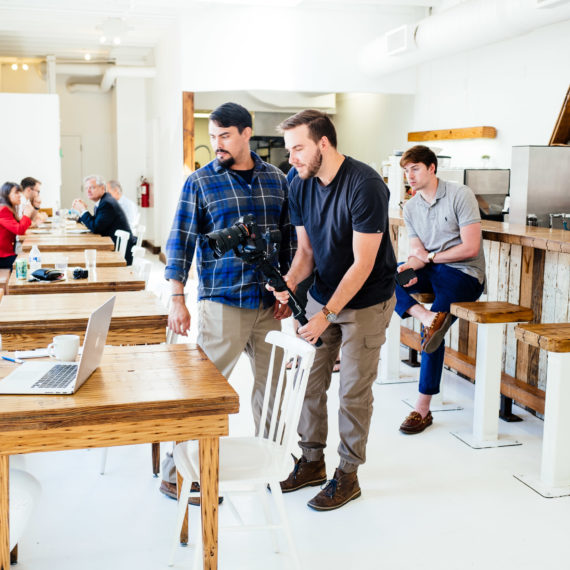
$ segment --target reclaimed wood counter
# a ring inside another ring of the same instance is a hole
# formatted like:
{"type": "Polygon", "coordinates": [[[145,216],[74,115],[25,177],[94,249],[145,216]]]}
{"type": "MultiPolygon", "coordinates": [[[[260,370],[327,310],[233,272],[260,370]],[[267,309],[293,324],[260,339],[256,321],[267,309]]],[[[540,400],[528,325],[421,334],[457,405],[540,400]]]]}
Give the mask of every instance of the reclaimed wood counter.
{"type": "MultiPolygon", "coordinates": [[[[480,299],[486,301],[505,301],[531,308],[535,316],[532,322],[539,323],[567,322],[570,317],[570,231],[488,221],[484,220],[482,224],[483,243],[486,263],[487,291],[480,299]]],[[[547,351],[517,341],[514,332],[514,325],[506,325],[503,355],[503,370],[502,393],[541,413],[543,409],[546,380],[547,351]]],[[[474,362],[476,351],[476,325],[461,320],[454,324],[446,337],[446,364],[469,377],[474,378],[474,362]]],[[[401,211],[390,210],[390,234],[399,262],[407,259],[409,242],[401,211]]],[[[419,323],[415,321],[412,328],[407,328],[412,321],[408,318],[402,329],[403,344],[413,344],[416,338],[411,332],[419,332],[419,323]]]]}
{"type": "MultiPolygon", "coordinates": [[[[85,267],[85,259],[84,250],[78,251],[55,251],[41,252],[41,261],[42,267],[49,268],[54,268],[56,262],[63,257],[67,258],[68,268],[81,267],[85,267]]],[[[116,251],[98,251],[96,261],[97,267],[117,267],[126,266],[126,260],[120,252],[116,251]]],[[[17,257],[16,261],[22,258],[28,260],[28,255],[23,253],[17,257]]]]}
{"type": "Polygon", "coordinates": [[[64,235],[48,234],[30,235],[26,234],[22,246],[22,252],[29,252],[33,245],[37,245],[41,253],[48,251],[82,251],[86,249],[95,249],[101,251],[106,250],[111,251],[115,249],[115,245],[110,237],[92,234],[64,235]]]}

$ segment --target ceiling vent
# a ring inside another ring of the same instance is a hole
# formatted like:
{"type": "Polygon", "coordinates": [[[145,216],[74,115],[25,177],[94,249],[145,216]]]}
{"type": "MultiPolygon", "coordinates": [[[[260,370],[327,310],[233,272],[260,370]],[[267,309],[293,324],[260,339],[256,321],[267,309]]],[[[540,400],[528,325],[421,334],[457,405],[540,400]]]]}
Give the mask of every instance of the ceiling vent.
{"type": "Polygon", "coordinates": [[[404,25],[386,33],[385,37],[386,41],[387,54],[391,56],[409,52],[416,48],[415,41],[415,35],[416,25],[404,25]]]}
{"type": "Polygon", "coordinates": [[[535,0],[535,4],[537,8],[549,8],[562,4],[566,3],[570,0],[535,0]]]}

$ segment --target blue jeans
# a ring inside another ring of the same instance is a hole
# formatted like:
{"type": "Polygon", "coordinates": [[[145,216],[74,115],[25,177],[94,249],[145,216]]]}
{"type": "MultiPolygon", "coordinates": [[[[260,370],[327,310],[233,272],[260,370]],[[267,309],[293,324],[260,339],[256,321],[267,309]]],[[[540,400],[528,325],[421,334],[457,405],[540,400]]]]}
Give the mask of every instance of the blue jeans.
{"type": "MultiPolygon", "coordinates": [[[[412,298],[410,294],[419,293],[433,293],[435,297],[431,310],[435,312],[443,311],[449,312],[451,302],[469,302],[476,301],[483,292],[484,286],[476,278],[444,264],[430,264],[421,269],[416,271],[418,281],[415,285],[404,288],[396,283],[396,296],[397,300],[395,311],[402,319],[410,316],[406,311],[418,302],[412,298]]],[[[444,361],[445,343],[443,341],[439,348],[431,353],[422,353],[419,384],[419,392],[426,395],[433,395],[439,393],[440,384],[444,361]]]]}

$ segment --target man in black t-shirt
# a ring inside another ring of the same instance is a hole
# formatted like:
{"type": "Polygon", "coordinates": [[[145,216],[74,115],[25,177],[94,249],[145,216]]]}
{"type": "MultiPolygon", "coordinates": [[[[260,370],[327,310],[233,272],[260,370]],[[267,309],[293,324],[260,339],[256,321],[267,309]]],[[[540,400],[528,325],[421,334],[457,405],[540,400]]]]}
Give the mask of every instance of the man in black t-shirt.
{"type": "MultiPolygon", "coordinates": [[[[327,395],[336,356],[341,346],[339,429],[341,442],[338,449],[340,461],[332,479],[307,505],[321,511],[339,508],[361,494],[356,472],[364,461],[372,410],[372,384],[376,378],[380,350],[395,304],[394,296],[396,260],[388,234],[388,190],[378,174],[371,167],[337,152],[335,128],[328,115],[308,109],[291,117],[280,124],[290,156],[290,162],[299,173],[290,185],[290,217],[297,230],[298,248],[290,270],[285,277],[292,290],[315,269],[315,281],[309,291],[307,307],[308,324],[299,329],[299,335],[312,344],[320,337],[324,343],[317,350],[298,427],[302,456],[287,479],[281,483],[282,492],[290,492],[307,486],[320,485],[327,480],[323,452],[328,434],[327,395]]],[[[287,292],[275,294],[281,302],[286,302],[287,292]]]]}

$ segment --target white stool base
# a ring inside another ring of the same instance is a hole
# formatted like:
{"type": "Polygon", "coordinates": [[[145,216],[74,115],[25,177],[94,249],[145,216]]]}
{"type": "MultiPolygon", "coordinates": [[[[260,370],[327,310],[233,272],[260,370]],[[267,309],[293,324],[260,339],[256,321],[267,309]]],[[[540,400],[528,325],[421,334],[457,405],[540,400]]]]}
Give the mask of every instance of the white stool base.
{"type": "Polygon", "coordinates": [[[382,385],[409,383],[418,382],[418,378],[416,376],[403,373],[400,373],[400,375],[383,378],[379,376],[375,381],[375,384],[382,385]]]}
{"type": "MultiPolygon", "coordinates": [[[[462,410],[463,407],[457,404],[453,403],[446,403],[442,402],[440,403],[436,401],[432,398],[430,405],[430,412],[453,411],[462,410]]],[[[401,400],[412,408],[416,408],[415,407],[416,400],[408,399],[401,400]]]]}
{"type": "Polygon", "coordinates": [[[570,496],[570,485],[566,486],[556,487],[549,486],[543,483],[538,476],[514,475],[515,478],[545,498],[555,498],[567,496],[570,496]]]}
{"type": "Polygon", "coordinates": [[[454,436],[469,446],[474,449],[480,449],[522,445],[522,443],[516,440],[501,436],[493,440],[479,440],[474,437],[473,433],[469,432],[449,432],[454,436]]]}

